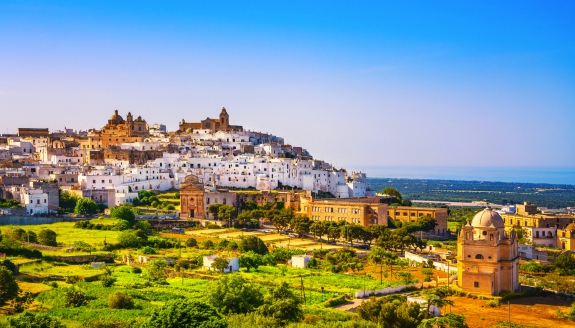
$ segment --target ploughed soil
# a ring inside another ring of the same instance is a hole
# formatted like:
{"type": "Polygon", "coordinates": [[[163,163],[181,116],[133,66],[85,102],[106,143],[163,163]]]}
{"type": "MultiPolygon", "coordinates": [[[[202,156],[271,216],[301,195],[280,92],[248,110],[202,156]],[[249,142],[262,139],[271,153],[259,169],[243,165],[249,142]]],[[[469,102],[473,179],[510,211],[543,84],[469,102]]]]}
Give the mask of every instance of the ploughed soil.
{"type": "MultiPolygon", "coordinates": [[[[510,313],[511,323],[528,327],[549,327],[560,328],[575,327],[575,322],[563,319],[559,319],[556,314],[558,309],[567,314],[570,308],[571,301],[553,297],[526,297],[517,299],[510,300],[510,313]]],[[[497,308],[493,308],[486,306],[486,300],[471,299],[466,297],[451,297],[455,304],[451,309],[452,313],[464,314],[466,321],[470,328],[477,327],[485,328],[495,326],[501,322],[508,322],[508,306],[506,302],[497,308]]],[[[450,312],[449,305],[441,310],[442,314],[450,312]]]]}

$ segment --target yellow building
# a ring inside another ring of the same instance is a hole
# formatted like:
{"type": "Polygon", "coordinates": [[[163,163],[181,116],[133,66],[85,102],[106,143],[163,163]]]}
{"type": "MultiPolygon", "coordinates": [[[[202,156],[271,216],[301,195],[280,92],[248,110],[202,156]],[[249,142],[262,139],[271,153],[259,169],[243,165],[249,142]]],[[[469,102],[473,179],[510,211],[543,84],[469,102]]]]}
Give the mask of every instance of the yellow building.
{"type": "Polygon", "coordinates": [[[301,211],[297,214],[307,216],[313,221],[346,221],[351,224],[356,224],[365,227],[372,225],[378,224],[387,226],[388,222],[387,217],[387,204],[380,203],[378,197],[339,198],[319,199],[314,199],[310,197],[300,197],[300,205],[301,211]]]}
{"type": "Polygon", "coordinates": [[[430,217],[435,219],[437,224],[433,233],[439,235],[443,235],[448,233],[447,229],[448,209],[446,208],[432,208],[418,207],[396,206],[390,206],[387,211],[388,217],[391,219],[400,221],[405,222],[414,222],[420,217],[425,216],[430,217]]]}
{"type": "Polygon", "coordinates": [[[575,251],[575,223],[570,223],[565,229],[559,230],[557,231],[557,235],[558,247],[562,248],[562,249],[571,251],[575,251]]]}
{"type": "Polygon", "coordinates": [[[457,285],[465,291],[482,294],[497,295],[504,291],[511,291],[515,292],[519,290],[518,271],[519,256],[518,251],[518,241],[514,231],[506,235],[505,226],[501,216],[490,208],[487,208],[475,215],[471,223],[464,226],[458,238],[458,276],[457,285]]]}

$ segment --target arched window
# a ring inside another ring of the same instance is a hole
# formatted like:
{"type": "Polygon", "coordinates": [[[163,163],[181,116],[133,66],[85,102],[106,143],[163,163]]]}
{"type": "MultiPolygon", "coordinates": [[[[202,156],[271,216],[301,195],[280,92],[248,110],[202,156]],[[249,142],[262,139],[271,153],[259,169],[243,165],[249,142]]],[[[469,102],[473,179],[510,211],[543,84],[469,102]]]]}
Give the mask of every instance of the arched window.
{"type": "Polygon", "coordinates": [[[483,255],[481,254],[477,254],[475,257],[475,259],[484,259],[483,255]]]}
{"type": "Polygon", "coordinates": [[[482,233],[485,237],[487,235],[487,231],[483,231],[482,233]]]}

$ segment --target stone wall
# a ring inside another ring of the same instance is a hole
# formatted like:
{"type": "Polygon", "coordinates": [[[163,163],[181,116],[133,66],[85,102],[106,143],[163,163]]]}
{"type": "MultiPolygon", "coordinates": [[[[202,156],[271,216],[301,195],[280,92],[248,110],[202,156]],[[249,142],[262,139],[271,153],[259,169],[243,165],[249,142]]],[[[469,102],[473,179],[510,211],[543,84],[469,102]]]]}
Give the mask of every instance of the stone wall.
{"type": "Polygon", "coordinates": [[[49,224],[59,222],[71,222],[76,221],[75,219],[58,217],[45,217],[23,216],[0,216],[0,225],[30,225],[49,224]]]}

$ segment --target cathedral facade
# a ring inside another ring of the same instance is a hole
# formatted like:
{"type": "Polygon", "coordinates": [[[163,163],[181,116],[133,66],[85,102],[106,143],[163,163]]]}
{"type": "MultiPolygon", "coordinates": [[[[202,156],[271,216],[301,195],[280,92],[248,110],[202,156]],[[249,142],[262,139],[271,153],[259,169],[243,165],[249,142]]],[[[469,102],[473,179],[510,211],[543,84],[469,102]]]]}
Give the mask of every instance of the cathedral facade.
{"type": "Polygon", "coordinates": [[[243,127],[241,126],[230,125],[229,115],[224,107],[220,112],[219,119],[209,118],[209,117],[199,122],[186,122],[183,118],[179,126],[179,132],[192,132],[195,130],[211,130],[212,132],[223,131],[243,131],[243,127]]]}

